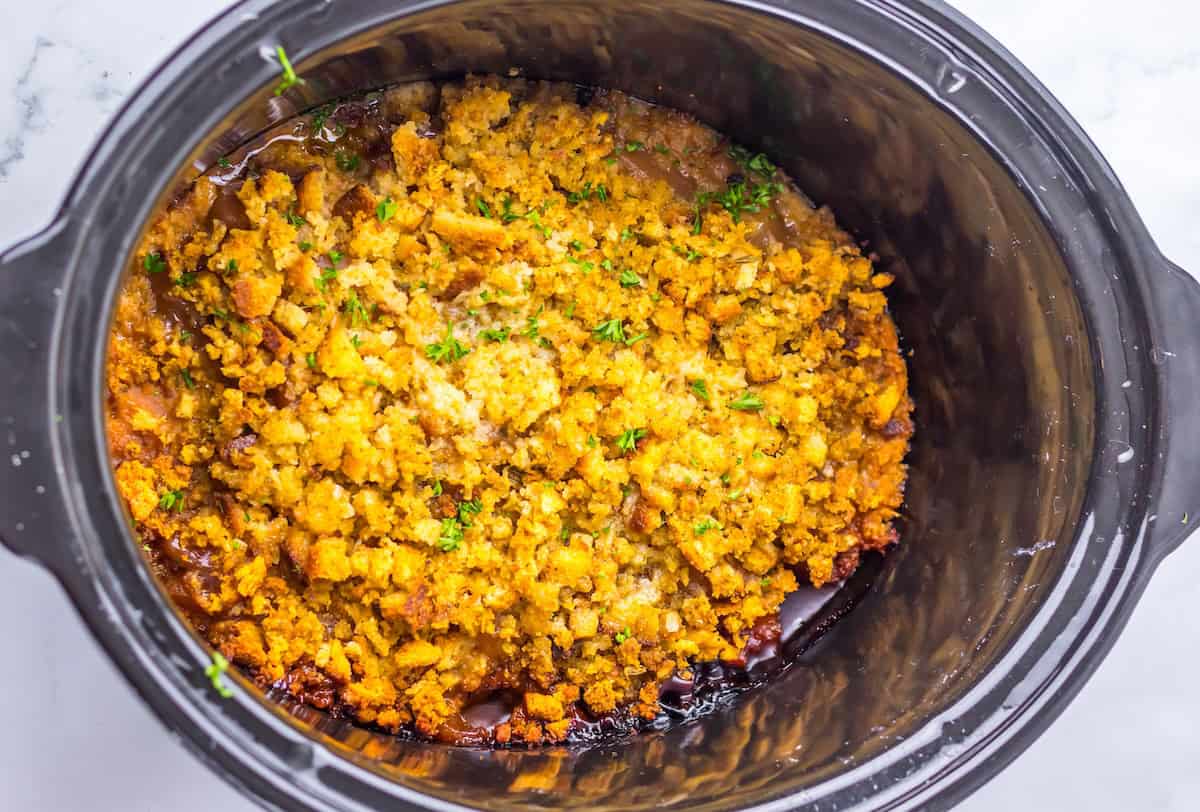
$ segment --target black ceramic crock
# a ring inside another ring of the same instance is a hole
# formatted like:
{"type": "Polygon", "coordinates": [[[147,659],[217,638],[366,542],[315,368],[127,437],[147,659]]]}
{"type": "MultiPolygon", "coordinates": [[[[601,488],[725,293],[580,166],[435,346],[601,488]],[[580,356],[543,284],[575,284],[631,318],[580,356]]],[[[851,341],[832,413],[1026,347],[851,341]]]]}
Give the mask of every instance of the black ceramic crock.
{"type": "Polygon", "coordinates": [[[999,45],[946,6],[914,0],[670,0],[653,4],[621,0],[427,0],[249,0],[215,19],[168,60],[118,114],[94,149],[51,227],[0,256],[0,534],[7,546],[53,570],[102,645],[167,726],[220,774],[266,805],[289,809],[727,809],[945,808],[962,798],[1014,758],[1057,716],[1111,647],[1153,571],[1200,518],[1196,392],[1200,389],[1200,287],[1161,256],[1107,164],[1056,101],[999,45]],[[220,700],[203,674],[207,651],[171,608],[139,556],[114,490],[105,452],[103,362],[112,301],[149,214],[193,173],[276,121],[333,98],[403,80],[459,76],[474,70],[608,86],[687,111],[776,160],[878,255],[880,268],[898,276],[891,302],[909,352],[917,425],[902,539],[861,604],[783,676],[697,723],[589,749],[473,750],[400,740],[265,699],[238,676],[235,697],[220,700]],[[307,82],[275,98],[275,45],[283,44],[307,82]]]}

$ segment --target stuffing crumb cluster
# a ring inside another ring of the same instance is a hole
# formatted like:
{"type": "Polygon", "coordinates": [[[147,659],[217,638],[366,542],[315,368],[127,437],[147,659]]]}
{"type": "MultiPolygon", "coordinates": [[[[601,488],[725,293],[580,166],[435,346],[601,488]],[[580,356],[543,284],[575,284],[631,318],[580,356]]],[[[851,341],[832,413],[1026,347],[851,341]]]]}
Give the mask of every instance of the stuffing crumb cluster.
{"type": "Polygon", "coordinates": [[[225,658],[258,681],[378,727],[460,741],[471,727],[471,705],[502,691],[517,698],[487,740],[532,743],[564,740],[579,721],[618,712],[653,718],[662,682],[704,660],[740,661],[749,632],[804,581],[818,586],[848,576],[862,551],[893,543],[911,427],[906,371],[883,291],[889,282],[824,210],[813,209],[766,157],[739,149],[693,119],[606,91],[581,100],[575,87],[487,77],[456,84],[403,86],[293,122],[285,133],[196,179],[149,227],[116,309],[108,362],[108,429],[116,481],[152,565],[178,606],[225,658]]]}

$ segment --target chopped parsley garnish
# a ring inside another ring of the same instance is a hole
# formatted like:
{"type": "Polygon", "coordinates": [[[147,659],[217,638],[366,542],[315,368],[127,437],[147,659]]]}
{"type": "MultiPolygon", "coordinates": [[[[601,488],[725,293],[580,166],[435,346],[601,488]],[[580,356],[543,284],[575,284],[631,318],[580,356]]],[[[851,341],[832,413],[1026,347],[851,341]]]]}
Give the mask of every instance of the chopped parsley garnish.
{"type": "Polygon", "coordinates": [[[589,434],[586,442],[588,447],[593,448],[597,447],[598,443],[597,439],[593,434],[589,434]]]}
{"type": "Polygon", "coordinates": [[[606,203],[609,198],[609,192],[604,184],[594,184],[588,180],[581,189],[575,192],[571,192],[566,195],[568,202],[577,204],[589,200],[594,196],[600,203],[606,203]]]}
{"type": "Polygon", "coordinates": [[[186,343],[192,338],[193,334],[191,331],[185,329],[180,331],[179,336],[179,341],[182,343],[186,343]]]}
{"type": "Polygon", "coordinates": [[[464,530],[463,525],[457,517],[451,517],[442,520],[441,525],[441,531],[438,544],[442,552],[451,552],[459,548],[464,536],[464,530]]]}
{"type": "Polygon", "coordinates": [[[707,518],[693,525],[694,535],[698,537],[713,529],[721,529],[721,525],[715,520],[711,518],[707,518]]]}
{"type": "Polygon", "coordinates": [[[306,363],[309,368],[313,370],[317,370],[317,360],[315,352],[308,352],[305,357],[306,363]]]}
{"type": "Polygon", "coordinates": [[[218,651],[214,651],[209,665],[205,667],[205,674],[220,697],[227,699],[232,697],[234,692],[225,682],[223,678],[230,665],[227,659],[218,651]]]}
{"type": "Polygon", "coordinates": [[[614,635],[614,639],[617,644],[622,644],[633,636],[630,627],[626,626],[623,630],[618,632],[614,635]]]}
{"type": "Polygon", "coordinates": [[[280,82],[274,90],[274,95],[279,96],[283,94],[288,89],[303,81],[296,73],[282,45],[276,47],[276,53],[282,72],[282,78],[280,82]]]}
{"type": "Polygon", "coordinates": [[[631,346],[635,344],[640,341],[647,339],[649,336],[649,332],[643,332],[636,335],[630,337],[626,339],[626,345],[631,346]]]}
{"type": "Polygon", "coordinates": [[[575,203],[579,203],[589,199],[593,192],[593,184],[588,180],[581,189],[575,192],[571,192],[566,195],[568,202],[575,203]]]}
{"type": "Polygon", "coordinates": [[[577,301],[573,300],[574,301],[570,302],[564,312],[564,315],[569,319],[573,318],[577,305],[577,301]]]}
{"type": "Polygon", "coordinates": [[[507,341],[511,331],[511,328],[506,327],[498,329],[485,329],[480,331],[479,335],[485,340],[500,343],[507,341]]]}
{"type": "Polygon", "coordinates": [[[298,246],[302,252],[307,252],[311,250],[313,246],[312,242],[306,241],[301,241],[298,246]]]}
{"type": "Polygon", "coordinates": [[[772,196],[782,191],[781,184],[773,182],[762,183],[749,186],[743,182],[730,184],[724,192],[716,194],[714,198],[720,205],[728,211],[735,223],[739,222],[743,213],[757,213],[770,202],[772,196]]]}
{"type": "Polygon", "coordinates": [[[453,363],[471,352],[453,337],[453,327],[451,323],[447,323],[446,337],[440,342],[431,343],[426,345],[425,349],[426,357],[436,363],[453,363]]]}
{"type": "Polygon", "coordinates": [[[480,197],[477,197],[475,203],[477,209],[482,216],[491,219],[493,215],[491,210],[487,203],[480,197]]]}
{"type": "Polygon", "coordinates": [[[331,265],[335,268],[340,264],[344,256],[341,251],[331,250],[327,255],[331,265]]]}
{"type": "Polygon", "coordinates": [[[642,280],[636,273],[629,269],[624,269],[619,276],[619,282],[622,287],[634,287],[642,284],[642,280]]]}
{"type": "Polygon", "coordinates": [[[395,216],[399,206],[389,197],[378,203],[376,207],[376,214],[377,220],[381,223],[385,222],[395,216]]]}
{"type": "Polygon", "coordinates": [[[598,340],[609,341],[616,343],[622,343],[626,341],[626,337],[621,319],[610,319],[594,327],[592,331],[595,336],[598,340]]]}
{"type": "Polygon", "coordinates": [[[778,427],[781,422],[781,418],[777,415],[771,415],[766,418],[769,424],[774,427],[778,427]]]}
{"type": "Polygon", "coordinates": [[[644,144],[640,141],[634,140],[626,143],[624,148],[626,152],[635,152],[644,149],[644,144]]]}
{"type": "Polygon", "coordinates": [[[343,150],[339,150],[335,152],[335,162],[338,168],[345,172],[352,172],[358,168],[360,164],[360,157],[356,154],[343,150]]]}
{"type": "Polygon", "coordinates": [[[734,144],[729,150],[728,155],[745,169],[759,174],[767,178],[772,178],[777,168],[763,153],[751,153],[748,149],[734,144]]]}
{"type": "Polygon", "coordinates": [[[546,338],[540,335],[540,324],[537,317],[541,314],[543,307],[539,307],[538,311],[532,316],[527,318],[527,324],[525,330],[522,331],[522,335],[535,341],[541,346],[548,348],[552,347],[551,342],[546,338]]]}
{"type": "Polygon", "coordinates": [[[295,213],[294,209],[290,208],[284,215],[285,220],[294,227],[298,227],[308,224],[305,218],[295,213]]]}
{"type": "Polygon", "coordinates": [[[379,382],[373,379],[364,379],[363,384],[368,387],[377,387],[380,385],[379,382]]]}
{"type": "Polygon", "coordinates": [[[176,281],[176,284],[183,288],[190,287],[195,284],[197,276],[197,272],[182,272],[176,281]]]}
{"type": "Polygon", "coordinates": [[[639,440],[647,436],[647,430],[643,428],[635,428],[624,431],[616,440],[616,445],[624,454],[636,450],[637,444],[639,440]]]}
{"type": "Polygon", "coordinates": [[[184,497],[182,490],[171,490],[162,494],[158,503],[158,507],[165,511],[169,511],[173,509],[180,513],[183,509],[184,497]]]}
{"type": "Polygon", "coordinates": [[[689,387],[695,396],[706,402],[710,402],[710,394],[706,382],[702,379],[695,379],[689,383],[689,387]]]}
{"type": "Polygon", "coordinates": [[[661,154],[665,155],[670,153],[670,149],[662,144],[656,144],[654,147],[655,151],[661,154]]]}
{"type": "MultiPolygon", "coordinates": [[[[236,272],[238,269],[238,263],[236,259],[230,259],[226,265],[226,272],[236,272]]],[[[301,245],[303,251],[303,242],[301,245]]]]}
{"type": "Polygon", "coordinates": [[[344,301],[342,309],[352,326],[362,323],[364,324],[369,321],[367,311],[359,299],[356,293],[353,293],[344,301]]]}
{"type": "Polygon", "coordinates": [[[148,273],[153,274],[164,272],[168,270],[168,266],[166,262],[158,252],[146,254],[144,259],[143,266],[148,273]]]}
{"type": "Polygon", "coordinates": [[[328,283],[329,282],[337,279],[337,271],[332,268],[324,269],[320,275],[314,279],[314,283],[321,292],[325,291],[328,283]]]}
{"type": "Polygon", "coordinates": [[[479,514],[482,509],[482,504],[477,497],[476,499],[463,501],[458,504],[457,511],[457,518],[463,527],[471,527],[471,516],[479,514]]]}
{"type": "Polygon", "coordinates": [[[606,270],[612,271],[614,267],[611,259],[605,258],[600,262],[600,266],[606,270]]]}
{"type": "Polygon", "coordinates": [[[632,239],[633,235],[632,231],[627,227],[622,229],[619,237],[619,241],[622,242],[632,239]]]}
{"type": "Polygon", "coordinates": [[[432,492],[434,496],[438,496],[442,495],[443,491],[443,487],[440,479],[435,479],[432,488],[432,492]]]}
{"type": "Polygon", "coordinates": [[[181,377],[183,382],[188,389],[195,389],[195,383],[189,371],[185,368],[180,370],[181,377]]]}
{"type": "Polygon", "coordinates": [[[592,262],[580,259],[571,255],[567,255],[565,260],[581,268],[585,276],[593,271],[595,267],[592,262]]]}
{"type": "Polygon", "coordinates": [[[763,409],[765,404],[762,399],[750,391],[747,391],[727,403],[728,407],[735,410],[742,411],[757,411],[763,409]]]}
{"type": "Polygon", "coordinates": [[[362,341],[359,335],[353,334],[350,339],[351,345],[357,350],[361,345],[362,341]]]}
{"type": "Polygon", "coordinates": [[[227,157],[223,156],[217,160],[218,165],[222,168],[230,168],[231,164],[227,157]]]}
{"type": "Polygon", "coordinates": [[[569,246],[575,251],[580,251],[584,250],[584,246],[582,242],[578,239],[574,239],[570,241],[569,246]]]}
{"type": "Polygon", "coordinates": [[[313,135],[320,135],[323,131],[327,121],[333,110],[332,105],[324,105],[316,110],[311,120],[311,130],[313,135]]]}
{"type": "Polygon", "coordinates": [[[502,212],[500,218],[503,224],[508,224],[522,217],[522,216],[512,211],[512,197],[506,197],[502,203],[502,212]]]}

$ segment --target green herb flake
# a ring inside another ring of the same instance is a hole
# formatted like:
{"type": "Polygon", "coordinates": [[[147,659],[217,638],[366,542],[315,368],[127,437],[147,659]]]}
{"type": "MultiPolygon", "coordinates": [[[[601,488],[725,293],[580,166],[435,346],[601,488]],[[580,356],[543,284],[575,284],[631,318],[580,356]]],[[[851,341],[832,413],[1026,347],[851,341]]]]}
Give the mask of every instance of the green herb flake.
{"type": "Polygon", "coordinates": [[[337,279],[337,271],[329,267],[329,269],[324,269],[319,276],[314,278],[314,283],[319,290],[323,292],[326,290],[328,283],[337,279]]]}
{"type": "Polygon", "coordinates": [[[161,495],[157,506],[164,511],[169,511],[173,509],[177,512],[181,512],[183,508],[184,496],[182,490],[173,490],[165,492],[161,495]]]}
{"type": "Polygon", "coordinates": [[[634,140],[626,143],[624,148],[626,152],[632,152],[639,151],[644,149],[644,143],[640,141],[634,140]]]}
{"type": "Polygon", "coordinates": [[[452,324],[448,322],[446,336],[442,341],[425,345],[425,351],[427,358],[435,363],[452,363],[466,356],[470,351],[454,338],[452,324]]]}
{"type": "Polygon", "coordinates": [[[642,340],[648,339],[650,333],[646,332],[641,333],[627,338],[625,342],[627,346],[631,346],[642,340]]]}
{"type": "Polygon", "coordinates": [[[223,156],[217,160],[218,167],[219,166],[222,168],[230,168],[231,164],[227,157],[223,156]]]}
{"type": "Polygon", "coordinates": [[[306,253],[312,249],[313,245],[310,241],[301,241],[298,246],[299,250],[306,253]]]}
{"type": "Polygon", "coordinates": [[[715,529],[722,529],[720,524],[715,520],[711,518],[707,518],[695,524],[693,529],[695,537],[700,537],[709,531],[715,529]]]}
{"type": "Polygon", "coordinates": [[[628,453],[636,450],[638,441],[647,436],[647,430],[643,428],[635,428],[624,431],[615,441],[616,446],[624,453],[628,453]]]}
{"type": "Polygon", "coordinates": [[[168,265],[161,255],[157,251],[146,255],[143,262],[143,266],[146,271],[151,274],[161,273],[168,271],[168,265]]]}
{"type": "Polygon", "coordinates": [[[475,203],[476,208],[483,217],[491,219],[493,216],[491,208],[488,205],[481,197],[477,197],[475,203]]]}
{"type": "Polygon", "coordinates": [[[617,343],[625,343],[626,337],[621,319],[610,319],[599,324],[592,329],[592,333],[599,340],[617,343]]]}
{"type": "Polygon", "coordinates": [[[656,144],[653,149],[660,154],[667,155],[665,154],[670,154],[671,150],[663,144],[656,144]]]}
{"type": "Polygon", "coordinates": [[[443,486],[440,479],[435,479],[432,488],[432,492],[434,496],[438,496],[442,495],[443,491],[443,486]]]}
{"type": "Polygon", "coordinates": [[[294,208],[289,208],[288,211],[284,213],[284,218],[291,226],[298,228],[307,224],[307,220],[303,217],[295,213],[294,208]]]}
{"type": "Polygon", "coordinates": [[[632,636],[631,628],[627,626],[621,631],[617,632],[614,636],[615,642],[619,645],[630,639],[632,636]]]}
{"type": "Polygon", "coordinates": [[[619,242],[624,242],[628,240],[633,238],[633,234],[631,230],[627,227],[622,229],[619,238],[619,242]]]}
{"type": "Polygon", "coordinates": [[[190,373],[186,368],[180,370],[181,378],[185,386],[190,390],[195,388],[195,382],[190,373]]]}
{"type": "Polygon", "coordinates": [[[568,245],[575,251],[583,251],[584,247],[583,243],[577,239],[572,239],[568,245]]]}
{"type": "Polygon", "coordinates": [[[506,327],[497,329],[485,329],[480,331],[479,336],[485,340],[498,343],[502,343],[507,341],[511,332],[511,328],[506,327]]]}
{"type": "Polygon", "coordinates": [[[705,402],[709,402],[711,397],[705,380],[701,379],[694,379],[689,384],[689,388],[696,397],[705,402]]]}
{"type": "Polygon", "coordinates": [[[366,324],[369,320],[366,308],[363,305],[356,293],[352,293],[343,303],[342,309],[352,327],[360,324],[366,324]]]}
{"type": "Polygon", "coordinates": [[[569,319],[573,318],[575,313],[577,302],[573,300],[574,301],[570,302],[564,312],[564,315],[569,319]]]}
{"type": "Polygon", "coordinates": [[[230,665],[227,659],[218,651],[213,651],[210,664],[204,670],[205,675],[210,681],[214,689],[221,698],[227,699],[232,697],[234,693],[224,679],[230,665]]]}
{"type": "Polygon", "coordinates": [[[332,266],[336,269],[343,259],[345,255],[341,252],[336,250],[331,250],[327,255],[332,266]]]}
{"type": "Polygon", "coordinates": [[[773,427],[778,427],[781,422],[781,418],[777,415],[771,415],[766,418],[769,424],[773,427]]]}
{"type": "Polygon", "coordinates": [[[597,438],[593,435],[589,433],[586,443],[589,448],[596,448],[598,444],[597,438]]]}
{"type": "Polygon", "coordinates": [[[185,288],[193,286],[196,282],[197,276],[197,272],[183,272],[175,281],[178,286],[185,288]]]}
{"type": "Polygon", "coordinates": [[[344,172],[353,172],[359,167],[361,160],[357,154],[351,153],[345,150],[337,150],[335,153],[335,162],[338,168],[344,172]]]}
{"type": "Polygon", "coordinates": [[[736,398],[728,402],[728,408],[741,411],[757,411],[762,409],[765,405],[762,399],[753,393],[747,390],[736,398]]]}
{"type": "Polygon", "coordinates": [[[729,156],[745,169],[771,179],[777,168],[763,153],[751,153],[748,149],[734,144],[729,150],[729,156]]]}
{"type": "Polygon", "coordinates": [[[282,72],[282,77],[280,82],[276,87],[274,91],[274,96],[280,96],[287,90],[303,81],[296,73],[282,45],[276,47],[276,53],[282,72]]]}
{"type": "Polygon", "coordinates": [[[185,329],[180,331],[179,336],[179,341],[182,343],[186,343],[193,337],[193,333],[190,331],[185,329]]]}
{"type": "Polygon", "coordinates": [[[305,359],[307,366],[311,369],[315,371],[317,368],[317,360],[315,352],[310,352],[306,354],[305,359]]]}
{"type": "Polygon", "coordinates": [[[394,217],[398,210],[398,204],[393,201],[389,196],[378,203],[376,207],[376,216],[378,221],[382,223],[387,221],[394,217]]]}
{"type": "Polygon", "coordinates": [[[232,273],[238,271],[238,263],[236,259],[230,259],[226,265],[226,271],[232,273]]]}
{"type": "MultiPolygon", "coordinates": [[[[471,527],[471,516],[479,514],[482,510],[482,504],[478,498],[460,502],[457,507],[457,518],[463,527],[471,527]]],[[[552,483],[546,483],[548,486],[552,483]]]]}
{"type": "Polygon", "coordinates": [[[454,551],[459,548],[464,537],[464,529],[462,524],[457,517],[451,517],[442,520],[440,536],[438,540],[438,545],[441,551],[446,553],[454,551]]]}
{"type": "Polygon", "coordinates": [[[623,287],[634,287],[642,285],[642,280],[636,273],[629,269],[624,269],[619,276],[619,284],[623,287]]]}

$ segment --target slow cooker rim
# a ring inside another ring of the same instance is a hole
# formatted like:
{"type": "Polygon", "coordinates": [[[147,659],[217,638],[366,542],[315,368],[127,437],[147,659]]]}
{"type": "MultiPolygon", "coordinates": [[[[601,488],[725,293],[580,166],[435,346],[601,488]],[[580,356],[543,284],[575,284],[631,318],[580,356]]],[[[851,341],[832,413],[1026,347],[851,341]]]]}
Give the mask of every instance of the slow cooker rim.
{"type": "MultiPolygon", "coordinates": [[[[221,728],[219,715],[187,712],[205,704],[202,691],[180,689],[188,680],[176,669],[174,682],[161,672],[155,679],[147,675],[164,664],[148,661],[140,644],[147,642],[128,632],[117,619],[137,622],[121,599],[125,596],[111,569],[98,566],[89,578],[61,573],[78,604],[105,607],[105,619],[84,616],[109,653],[160,717],[182,725],[193,739],[192,748],[207,762],[220,765],[222,774],[265,799],[269,795],[293,804],[304,801],[266,777],[260,770],[249,771],[245,751],[229,752],[229,732],[221,728]],[[220,748],[220,758],[204,752],[206,743],[220,748]],[[253,772],[254,786],[247,785],[248,772],[253,772]]],[[[1051,114],[1055,140],[1051,142],[1075,161],[1084,177],[1099,177],[1112,186],[1106,193],[1107,203],[1116,203],[1117,213],[1126,227],[1112,235],[1121,242],[1135,269],[1132,277],[1145,276],[1157,255],[1143,224],[1099,153],[1047,92],[1007,53],[952,10],[940,25],[958,28],[953,37],[960,44],[969,33],[975,40],[972,56],[994,57],[1027,86],[1009,90],[1019,100],[1029,93],[1046,107],[1042,114],[1051,114]],[[1062,142],[1063,129],[1070,138],[1062,142]]],[[[147,102],[154,102],[175,79],[171,74],[186,71],[192,51],[208,47],[204,40],[219,38],[222,25],[236,25],[235,16],[256,9],[280,11],[288,2],[276,5],[262,0],[247,0],[217,17],[174,53],[144,84],[115,118],[108,136],[99,143],[79,176],[69,203],[64,207],[64,219],[87,225],[86,207],[81,201],[90,185],[105,186],[103,157],[109,143],[123,131],[137,126],[147,102]]],[[[1046,715],[1035,720],[1024,714],[1023,721],[1004,726],[1015,729],[1004,742],[1009,757],[983,765],[966,760],[956,769],[957,777],[920,796],[921,801],[941,806],[967,794],[1023,749],[1023,742],[1039,734],[1080,686],[1080,675],[1071,689],[1055,695],[1055,707],[1046,715]]],[[[1154,559],[1143,550],[1133,549],[1129,553],[1139,577],[1125,582],[1106,624],[1097,630],[1110,641],[1116,636],[1110,631],[1124,622],[1152,567],[1154,559]]],[[[921,24],[929,24],[915,9],[930,15],[943,8],[939,5],[893,0],[857,0],[858,4],[880,13],[913,14],[921,24]]],[[[237,726],[253,717],[264,722],[270,714],[242,692],[236,707],[237,726]]],[[[441,801],[392,784],[389,791],[411,793],[410,802],[431,808],[449,808],[441,801]]],[[[61,458],[71,459],[76,437],[55,431],[61,458]]],[[[1102,640],[1090,662],[1077,666],[1074,675],[1090,674],[1105,647],[1102,640]]],[[[785,10],[768,3],[733,3],[765,13],[784,14],[785,10]]],[[[91,523],[74,511],[76,538],[86,538],[91,523]]],[[[79,250],[74,256],[81,264],[90,258],[93,269],[104,267],[103,258],[79,250]]],[[[1137,298],[1135,310],[1145,310],[1148,305],[1135,283],[1127,286],[1137,298]]],[[[205,654],[193,637],[189,653],[200,663],[205,654]]],[[[433,2],[397,7],[405,13],[443,3],[433,2]]],[[[85,548],[74,562],[97,563],[85,548]]],[[[94,436],[103,437],[103,426],[93,421],[94,436]]],[[[277,718],[270,720],[275,733],[283,732],[277,718]]],[[[64,346],[57,342],[53,355],[58,357],[64,346]]],[[[895,801],[902,804],[919,796],[895,801]]],[[[304,6],[305,0],[290,5],[304,6]]],[[[355,765],[356,772],[368,772],[355,765]]]]}

